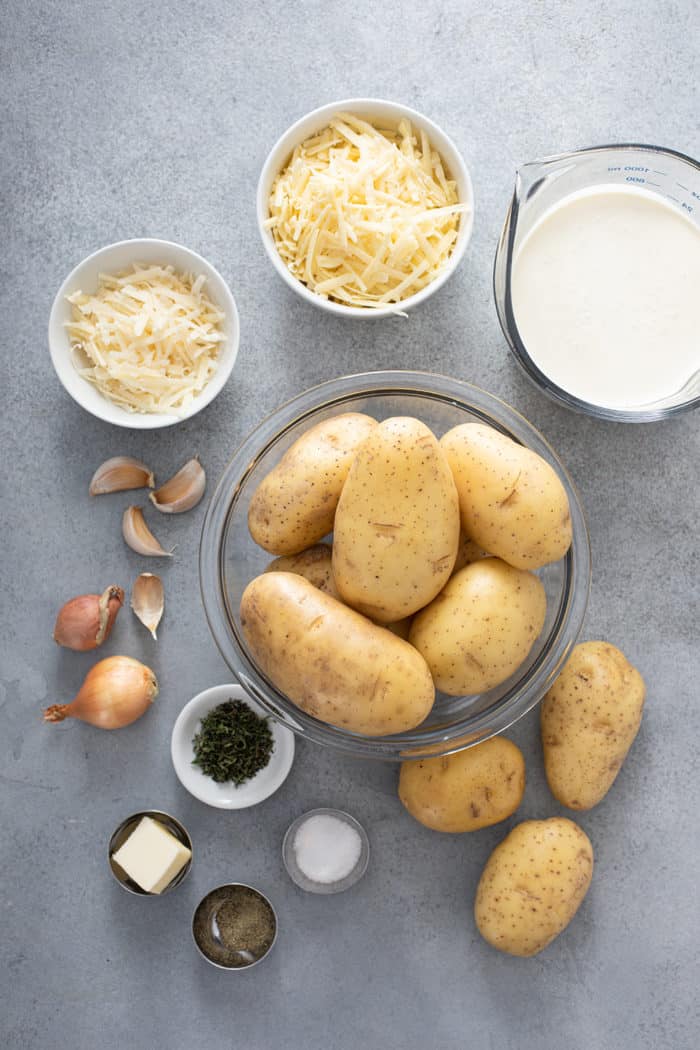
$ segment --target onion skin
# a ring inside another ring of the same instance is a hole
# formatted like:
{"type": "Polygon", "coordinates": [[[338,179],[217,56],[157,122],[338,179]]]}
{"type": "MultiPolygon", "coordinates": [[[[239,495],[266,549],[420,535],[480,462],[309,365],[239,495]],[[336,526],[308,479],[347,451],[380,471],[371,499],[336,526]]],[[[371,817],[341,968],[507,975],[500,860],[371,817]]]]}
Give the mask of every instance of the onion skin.
{"type": "Polygon", "coordinates": [[[156,677],[152,670],[135,659],[125,656],[112,656],[98,662],[88,673],[75,699],[69,704],[53,704],[44,711],[44,720],[48,722],[59,722],[67,718],[76,718],[99,728],[111,730],[122,728],[134,722],[146,712],[158,694],[158,685],[156,677]]]}
{"type": "Polygon", "coordinates": [[[124,590],[115,585],[110,585],[101,595],[91,594],[76,597],[67,602],[58,613],[53,634],[54,641],[58,644],[76,651],[90,651],[100,646],[109,635],[124,600],[124,590]]]}

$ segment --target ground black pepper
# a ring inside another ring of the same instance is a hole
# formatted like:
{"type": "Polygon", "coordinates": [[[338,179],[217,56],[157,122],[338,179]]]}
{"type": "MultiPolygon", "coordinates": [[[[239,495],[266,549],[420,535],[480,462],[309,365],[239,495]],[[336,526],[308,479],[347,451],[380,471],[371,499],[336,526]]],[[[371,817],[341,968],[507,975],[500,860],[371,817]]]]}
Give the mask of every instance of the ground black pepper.
{"type": "Polygon", "coordinates": [[[276,920],[273,910],[265,898],[253,888],[241,885],[227,885],[214,890],[205,897],[196,910],[193,922],[193,932],[197,944],[205,956],[219,965],[231,968],[245,967],[262,958],[273,944],[276,931],[276,920]]]}

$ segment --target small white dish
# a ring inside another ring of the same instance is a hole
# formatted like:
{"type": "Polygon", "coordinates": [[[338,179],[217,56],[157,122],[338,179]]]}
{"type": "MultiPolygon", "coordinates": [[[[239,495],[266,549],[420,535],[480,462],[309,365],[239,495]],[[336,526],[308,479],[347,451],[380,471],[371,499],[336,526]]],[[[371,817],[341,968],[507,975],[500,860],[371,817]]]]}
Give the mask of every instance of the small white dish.
{"type": "Polygon", "coordinates": [[[226,282],[219,272],[201,256],[182,245],[160,239],[132,239],[111,244],[91,254],[75,267],[62,284],[54,300],[49,319],[48,335],[51,358],[58,377],[65,389],[80,406],[93,415],[114,425],[136,429],[152,429],[174,425],[197,414],[217,396],[230,376],[238,353],[240,333],[239,318],[234,298],[226,282]],[[205,289],[212,301],[224,314],[222,329],[226,338],[220,349],[216,373],[183,414],[164,414],[129,412],[107,399],[90,383],[80,376],[73,363],[70,341],[64,323],[71,320],[71,307],[66,297],[78,290],[89,292],[97,290],[99,273],[113,274],[127,269],[135,262],[172,265],[178,273],[189,272],[206,277],[205,289]]]}
{"type": "Polygon", "coordinates": [[[225,684],[205,690],[189,701],[181,711],[174,725],[171,737],[171,757],[175,771],[183,787],[201,802],[220,809],[241,809],[255,805],[272,795],[281,785],[289,774],[293,761],[295,748],[293,732],[269,716],[269,723],[274,742],[274,747],[269,763],[252,778],[238,786],[231,783],[217,783],[192,764],[194,758],[193,739],[199,728],[201,719],[216,706],[230,699],[241,699],[258,715],[267,718],[270,714],[237,684],[225,684]]]}
{"type": "Polygon", "coordinates": [[[330,103],[314,110],[293,124],[276,142],[264,163],[258,182],[256,204],[258,226],[265,250],[275,269],[289,287],[307,301],[328,312],[347,317],[370,319],[396,315],[397,310],[407,311],[423,302],[441,287],[454,272],[463,257],[473,229],[474,211],[474,193],[469,171],[455,144],[441,128],[419,112],[397,103],[373,98],[355,98],[330,103]],[[460,202],[468,202],[471,208],[461,216],[458,237],[448,263],[437,278],[417,293],[399,302],[379,308],[353,307],[331,301],[312,291],[289,271],[278,252],[272,233],[263,225],[269,217],[268,201],[274,180],[288,161],[295,147],[309,137],[323,129],[334,115],[343,111],[353,113],[374,123],[380,121],[390,127],[396,127],[402,119],[407,119],[417,128],[425,131],[432,145],[442,158],[451,177],[456,181],[460,202]]]}

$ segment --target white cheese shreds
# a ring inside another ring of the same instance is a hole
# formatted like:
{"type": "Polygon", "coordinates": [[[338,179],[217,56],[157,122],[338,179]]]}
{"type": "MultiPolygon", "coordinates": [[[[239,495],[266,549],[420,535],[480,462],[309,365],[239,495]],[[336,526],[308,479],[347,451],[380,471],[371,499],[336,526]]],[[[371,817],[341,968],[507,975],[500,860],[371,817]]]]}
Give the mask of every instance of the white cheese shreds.
{"type": "Polygon", "coordinates": [[[172,266],[134,264],[130,271],[113,275],[99,274],[97,293],[87,294],[79,291],[67,297],[72,309],[72,320],[66,324],[77,370],[107,398],[130,412],[182,414],[215,374],[219,348],[225,337],[220,327],[225,315],[215,307],[204,292],[205,277],[176,273],[172,266]]]}
{"type": "Polygon", "coordinates": [[[269,200],[269,217],[265,224],[271,232],[280,255],[290,272],[317,294],[347,305],[374,308],[401,302],[433,281],[445,267],[457,239],[461,212],[469,211],[470,202],[459,202],[456,183],[446,176],[440,156],[432,149],[424,132],[417,135],[408,121],[401,121],[396,132],[381,130],[350,114],[337,114],[323,131],[300,144],[273,184],[269,200]]]}

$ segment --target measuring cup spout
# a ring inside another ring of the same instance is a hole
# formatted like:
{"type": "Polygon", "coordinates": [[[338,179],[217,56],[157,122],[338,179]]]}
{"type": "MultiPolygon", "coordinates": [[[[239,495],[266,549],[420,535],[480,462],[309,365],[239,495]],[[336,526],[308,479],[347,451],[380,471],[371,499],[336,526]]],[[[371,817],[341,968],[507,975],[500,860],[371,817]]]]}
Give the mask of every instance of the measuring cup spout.
{"type": "Polygon", "coordinates": [[[516,195],[521,198],[527,198],[535,187],[543,181],[547,174],[548,165],[546,161],[538,161],[528,162],[518,167],[516,171],[516,186],[515,184],[516,195]]]}

